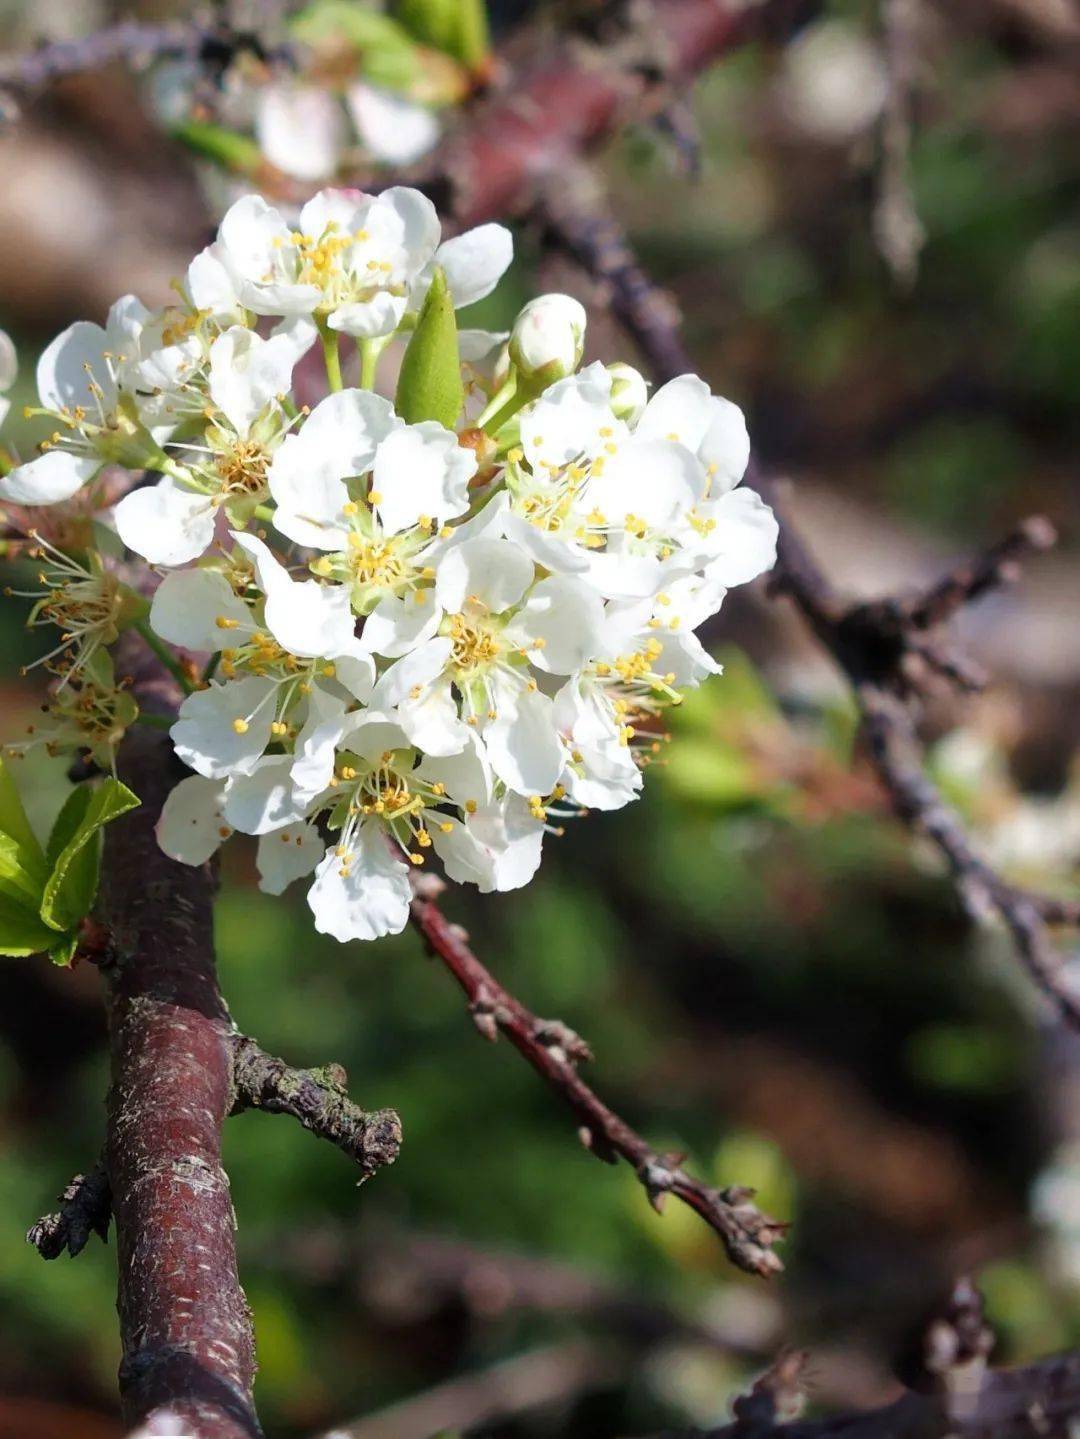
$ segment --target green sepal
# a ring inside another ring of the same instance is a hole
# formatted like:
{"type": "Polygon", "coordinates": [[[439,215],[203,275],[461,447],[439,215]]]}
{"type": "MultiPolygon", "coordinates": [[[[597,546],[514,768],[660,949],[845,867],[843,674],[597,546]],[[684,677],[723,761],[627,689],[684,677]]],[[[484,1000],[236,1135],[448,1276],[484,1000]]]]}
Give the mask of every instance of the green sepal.
{"type": "Polygon", "coordinates": [[[63,932],[72,929],[90,911],[97,889],[100,859],[100,833],[105,824],[139,805],[138,797],[119,781],[109,777],[97,788],[76,790],[65,804],[57,820],[49,846],[49,856],[54,856],[50,875],[45,887],[40,910],[41,919],[54,930],[63,932]]]}
{"type": "Polygon", "coordinates": [[[454,305],[442,268],[436,268],[413,334],[403,358],[395,399],[395,411],[409,424],[434,419],[449,429],[454,428],[464,403],[464,395],[454,305]]]}

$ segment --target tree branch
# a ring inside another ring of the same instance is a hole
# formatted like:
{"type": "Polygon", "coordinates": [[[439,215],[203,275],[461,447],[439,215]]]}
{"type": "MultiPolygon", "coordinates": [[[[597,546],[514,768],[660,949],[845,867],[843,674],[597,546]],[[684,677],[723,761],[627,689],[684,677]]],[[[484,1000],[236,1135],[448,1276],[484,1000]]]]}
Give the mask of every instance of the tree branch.
{"type": "Polygon", "coordinates": [[[306,1130],[338,1147],[361,1168],[361,1184],[379,1168],[394,1163],[401,1144],[401,1124],[394,1110],[365,1111],[350,1100],[347,1091],[347,1075],[340,1065],[332,1064],[316,1070],[294,1069],[280,1059],[265,1053],[254,1040],[240,1036],[233,1038],[234,1114],[251,1108],[293,1116],[306,1130]]]}
{"type": "Polygon", "coordinates": [[[494,1040],[500,1030],[574,1113],[580,1124],[579,1136],[586,1147],[604,1162],[615,1163],[620,1156],[631,1165],[654,1206],[659,1212],[670,1193],[697,1212],[719,1236],[731,1261],[746,1271],[768,1277],[783,1267],[772,1246],[782,1238],[787,1226],[767,1216],[751,1202],[753,1191],[740,1187],[712,1188],[684,1171],[679,1155],[659,1154],[588,1086],[577,1072],[576,1064],[593,1058],[586,1043],[559,1021],[540,1020],[499,983],[470,949],[463,931],[445,918],[434,899],[442,882],[429,876],[417,881],[411,916],[432,955],[441,961],[465,992],[475,1024],[486,1039],[494,1040]]]}
{"type": "Polygon", "coordinates": [[[75,1175],[60,1196],[60,1210],[38,1220],[27,1233],[27,1241],[37,1249],[43,1259],[52,1260],[65,1251],[73,1258],[80,1253],[94,1232],[106,1243],[111,1216],[111,1197],[108,1178],[103,1160],[99,1160],[87,1175],[75,1175]]]}
{"type": "MultiPolygon", "coordinates": [[[[780,524],[777,565],[770,580],[773,592],[788,595],[852,685],[861,714],[870,757],[899,817],[937,846],[969,906],[997,916],[1009,930],[1022,964],[1065,1019],[1080,1028],[1080,997],[1048,932],[1048,924],[1080,924],[1080,904],[1022,889],[1003,878],[978,853],[961,820],[928,777],[910,708],[933,675],[966,689],[980,689],[986,679],[964,655],[936,632],[965,605],[1018,577],[1020,560],[1055,543],[1053,527],[1042,517],[1030,518],[1002,541],[955,568],[922,593],[856,603],[838,592],[820,568],[787,512],[783,490],[752,464],[746,479],[773,506],[780,524]]],[[[659,382],[695,368],[678,335],[678,311],[638,264],[628,240],[593,190],[572,182],[543,190],[537,209],[548,235],[609,291],[612,310],[632,336],[659,382]]]]}

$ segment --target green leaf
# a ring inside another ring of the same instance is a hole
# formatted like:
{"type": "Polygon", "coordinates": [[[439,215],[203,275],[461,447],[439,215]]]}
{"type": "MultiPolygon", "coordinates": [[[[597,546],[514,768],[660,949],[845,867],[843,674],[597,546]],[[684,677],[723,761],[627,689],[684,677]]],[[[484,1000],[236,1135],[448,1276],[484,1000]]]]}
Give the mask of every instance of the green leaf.
{"type": "Polygon", "coordinates": [[[443,270],[437,268],[420,312],[415,331],[403,358],[396,394],[395,410],[408,424],[434,419],[450,430],[454,427],[463,407],[464,397],[454,306],[443,270]]]}
{"type": "Polygon", "coordinates": [[[18,848],[23,866],[29,871],[40,874],[43,883],[47,870],[41,848],[28,820],[16,787],[8,769],[0,754],[0,831],[10,837],[18,848]]]}
{"type": "Polygon", "coordinates": [[[0,893],[0,955],[23,957],[41,952],[57,942],[55,932],[43,924],[39,916],[6,894],[0,893]]]}
{"type": "Polygon", "coordinates": [[[53,871],[60,854],[75,835],[90,805],[93,795],[93,789],[88,784],[80,784],[73,789],[65,801],[54,823],[48,839],[46,850],[46,860],[49,874],[53,871]]]}
{"type": "Polygon", "coordinates": [[[79,937],[77,931],[73,931],[65,935],[48,949],[48,956],[51,962],[58,967],[69,968],[71,965],[78,947],[79,937]]]}
{"type": "Polygon", "coordinates": [[[104,825],[138,805],[140,801],[127,787],[115,779],[107,778],[100,787],[92,791],[80,817],[78,813],[79,802],[69,798],[56,825],[64,824],[58,839],[64,839],[64,832],[71,827],[71,832],[56,854],[41,904],[41,918],[56,931],[71,930],[91,908],[97,887],[100,852],[100,832],[104,825]]]}
{"type": "Polygon", "coordinates": [[[451,56],[470,69],[480,68],[489,56],[490,42],[487,13],[485,0],[397,0],[396,11],[402,22],[418,40],[451,56]]]}
{"type": "Polygon", "coordinates": [[[44,867],[35,862],[28,867],[23,849],[12,836],[0,832],[0,893],[27,907],[30,912],[36,915],[39,910],[47,872],[44,867]]]}

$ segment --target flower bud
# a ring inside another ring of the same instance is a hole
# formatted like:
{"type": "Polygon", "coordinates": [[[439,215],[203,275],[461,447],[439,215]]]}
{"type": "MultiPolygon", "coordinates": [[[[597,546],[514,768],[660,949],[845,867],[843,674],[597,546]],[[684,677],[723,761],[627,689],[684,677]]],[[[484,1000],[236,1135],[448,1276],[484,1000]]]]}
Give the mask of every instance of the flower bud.
{"type": "Polygon", "coordinates": [[[509,346],[510,356],[522,377],[546,385],[568,376],[577,368],[583,354],[586,313],[581,304],[570,296],[549,293],[527,303],[520,313],[512,329],[509,346]]]}
{"type": "Polygon", "coordinates": [[[606,367],[612,381],[611,394],[611,406],[615,416],[633,425],[640,417],[648,400],[648,388],[645,379],[636,368],[618,361],[606,367]]]}

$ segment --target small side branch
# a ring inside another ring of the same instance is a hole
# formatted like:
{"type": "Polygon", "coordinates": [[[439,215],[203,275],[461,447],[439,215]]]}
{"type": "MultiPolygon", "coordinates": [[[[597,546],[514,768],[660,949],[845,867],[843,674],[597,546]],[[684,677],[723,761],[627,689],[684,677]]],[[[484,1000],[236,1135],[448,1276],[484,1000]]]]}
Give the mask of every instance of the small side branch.
{"type": "Polygon", "coordinates": [[[361,1173],[360,1184],[396,1159],[401,1145],[401,1124],[394,1110],[364,1111],[348,1097],[346,1071],[336,1063],[312,1070],[292,1068],[279,1058],[267,1054],[251,1038],[237,1037],[234,1042],[234,1075],[235,1097],[232,1114],[254,1109],[291,1116],[310,1132],[336,1146],[358,1165],[361,1173]]]}
{"type": "Polygon", "coordinates": [[[501,1032],[578,1117],[581,1142],[603,1161],[615,1164],[620,1157],[632,1166],[654,1207],[660,1212],[670,1193],[697,1212],[719,1236],[731,1261],[746,1271],[768,1277],[780,1271],[783,1265],[772,1247],[784,1236],[786,1226],[762,1213],[752,1202],[752,1191],[741,1187],[714,1188],[693,1177],[681,1165],[682,1156],[658,1153],[587,1085],[577,1072],[577,1064],[593,1057],[586,1043],[559,1021],[544,1021],[530,1011],[494,978],[469,947],[463,931],[444,916],[434,898],[442,883],[429,877],[419,882],[411,916],[432,955],[440,960],[465,992],[476,1027],[491,1041],[501,1032]]]}
{"type": "Polygon", "coordinates": [[[99,1160],[86,1175],[76,1175],[60,1195],[60,1211],[42,1217],[27,1231],[27,1241],[47,1260],[55,1259],[65,1251],[72,1257],[77,1256],[86,1245],[91,1235],[96,1233],[103,1242],[107,1242],[111,1213],[111,1196],[108,1178],[103,1161],[99,1160]]]}

